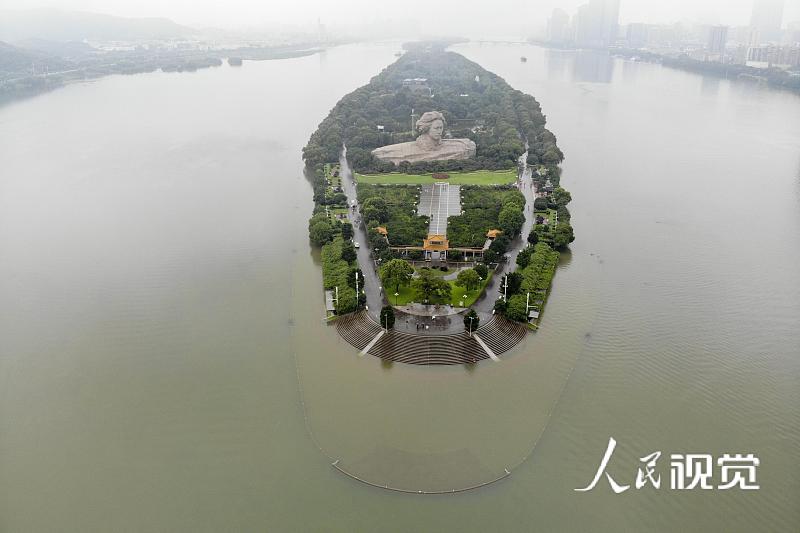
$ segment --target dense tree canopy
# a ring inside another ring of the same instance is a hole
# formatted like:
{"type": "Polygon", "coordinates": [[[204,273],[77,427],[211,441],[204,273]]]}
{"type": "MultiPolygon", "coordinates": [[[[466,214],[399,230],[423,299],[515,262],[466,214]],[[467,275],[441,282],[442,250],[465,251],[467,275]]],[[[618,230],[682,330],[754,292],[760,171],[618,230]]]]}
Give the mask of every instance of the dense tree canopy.
{"type": "Polygon", "coordinates": [[[303,155],[310,168],[317,168],[326,162],[337,161],[343,144],[348,147],[348,158],[355,170],[367,172],[385,172],[395,170],[394,164],[377,161],[370,153],[375,147],[413,140],[417,133],[411,129],[412,108],[416,117],[427,111],[436,110],[444,113],[449,136],[471,138],[478,145],[475,159],[460,161],[440,161],[404,165],[404,171],[421,172],[513,168],[525,150],[525,139],[529,144],[528,162],[556,166],[564,158],[557,146],[555,136],[544,127],[546,121],[539,104],[533,97],[511,88],[503,79],[457,53],[444,51],[441,47],[410,50],[362,87],[349,94],[337,103],[304,148],[303,155]],[[421,89],[403,86],[403,80],[408,78],[427,78],[427,86],[421,89]]]}

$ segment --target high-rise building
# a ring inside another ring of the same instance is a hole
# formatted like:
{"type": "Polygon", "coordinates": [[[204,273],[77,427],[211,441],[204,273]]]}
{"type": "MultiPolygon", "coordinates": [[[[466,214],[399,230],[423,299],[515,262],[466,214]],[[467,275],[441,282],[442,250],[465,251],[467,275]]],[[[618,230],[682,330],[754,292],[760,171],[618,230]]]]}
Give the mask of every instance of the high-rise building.
{"type": "Polygon", "coordinates": [[[616,42],[618,30],[619,6],[619,0],[592,0],[587,4],[581,5],[578,9],[574,23],[576,43],[581,46],[598,47],[608,47],[616,42]]]}
{"type": "Polygon", "coordinates": [[[707,50],[710,55],[717,55],[722,56],[725,51],[725,47],[727,39],[728,27],[726,26],[718,25],[709,27],[709,34],[707,50]]]}
{"type": "Polygon", "coordinates": [[[755,45],[765,42],[776,42],[780,41],[784,4],[785,0],[754,0],[750,25],[754,32],[755,37],[758,42],[754,43],[755,45]]]}
{"type": "Polygon", "coordinates": [[[629,48],[640,48],[644,46],[648,43],[650,26],[643,23],[630,23],[627,28],[626,37],[629,48]]]}
{"type": "Polygon", "coordinates": [[[619,26],[619,16],[620,0],[599,0],[602,5],[601,11],[602,15],[601,22],[601,39],[605,46],[609,46],[615,44],[618,38],[619,26]]]}
{"type": "Polygon", "coordinates": [[[563,9],[555,8],[548,20],[547,29],[547,38],[550,43],[563,43],[570,40],[569,29],[569,16],[563,9]]]}

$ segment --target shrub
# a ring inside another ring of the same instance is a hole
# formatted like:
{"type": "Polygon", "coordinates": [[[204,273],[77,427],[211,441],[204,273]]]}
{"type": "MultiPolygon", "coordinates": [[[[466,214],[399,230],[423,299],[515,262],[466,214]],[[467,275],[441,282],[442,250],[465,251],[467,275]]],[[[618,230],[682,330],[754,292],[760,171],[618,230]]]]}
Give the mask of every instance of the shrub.
{"type": "Polygon", "coordinates": [[[526,295],[516,294],[508,298],[508,302],[505,314],[506,317],[517,322],[527,322],[526,295]]]}
{"type": "Polygon", "coordinates": [[[470,309],[464,316],[464,325],[466,330],[470,332],[474,332],[478,328],[480,323],[480,319],[474,309],[470,309]]]}
{"type": "Polygon", "coordinates": [[[348,222],[341,224],[341,230],[343,238],[347,240],[352,238],[354,234],[353,227],[349,222],[348,222]]]}
{"type": "Polygon", "coordinates": [[[380,316],[380,325],[387,329],[392,329],[394,325],[395,321],[395,315],[394,310],[391,306],[387,305],[381,309],[380,316]]]}

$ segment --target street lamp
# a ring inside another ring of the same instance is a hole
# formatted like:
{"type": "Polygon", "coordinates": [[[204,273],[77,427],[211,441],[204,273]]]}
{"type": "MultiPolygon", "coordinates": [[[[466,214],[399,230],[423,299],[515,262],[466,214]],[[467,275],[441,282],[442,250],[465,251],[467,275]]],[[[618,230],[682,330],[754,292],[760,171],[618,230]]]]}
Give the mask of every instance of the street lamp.
{"type": "Polygon", "coordinates": [[[396,292],[394,293],[395,297],[395,304],[397,307],[398,303],[398,300],[399,292],[396,292]]]}
{"type": "Polygon", "coordinates": [[[472,326],[474,318],[473,316],[469,316],[470,323],[469,330],[470,336],[472,336],[472,326]]]}

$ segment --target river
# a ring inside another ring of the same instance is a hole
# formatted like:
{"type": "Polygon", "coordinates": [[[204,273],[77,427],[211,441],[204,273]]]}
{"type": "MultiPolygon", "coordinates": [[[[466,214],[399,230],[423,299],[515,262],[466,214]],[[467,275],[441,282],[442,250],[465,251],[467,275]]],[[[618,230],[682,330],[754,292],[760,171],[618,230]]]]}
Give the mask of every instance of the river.
{"type": "Polygon", "coordinates": [[[453,48],[539,100],[565,155],[562,184],[572,192],[572,223],[578,238],[561,261],[540,328],[500,361],[469,367],[425,368],[361,357],[322,321],[324,310],[318,255],[308,244],[306,223],[313,207],[310,183],[303,176],[299,150],[335,102],[395,60],[398,44],[347,45],[312,56],[179,73],[153,73],[110,77],[66,87],[0,109],[0,531],[192,530],[460,531],[790,531],[800,526],[800,116],[800,99],[796,95],[588,52],[565,52],[518,44],[467,43],[453,48]],[[669,490],[669,460],[671,453],[755,453],[760,490],[669,490]],[[619,483],[632,484],[640,458],[659,450],[662,485],[614,494],[604,481],[589,493],[574,492],[593,478],[610,436],[619,441],[608,470],[619,483]],[[335,460],[377,483],[459,488],[511,471],[511,476],[481,489],[441,497],[398,493],[363,485],[330,467],[335,460]]]}

